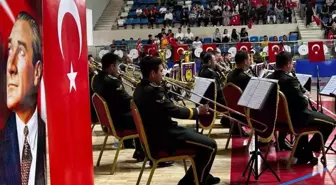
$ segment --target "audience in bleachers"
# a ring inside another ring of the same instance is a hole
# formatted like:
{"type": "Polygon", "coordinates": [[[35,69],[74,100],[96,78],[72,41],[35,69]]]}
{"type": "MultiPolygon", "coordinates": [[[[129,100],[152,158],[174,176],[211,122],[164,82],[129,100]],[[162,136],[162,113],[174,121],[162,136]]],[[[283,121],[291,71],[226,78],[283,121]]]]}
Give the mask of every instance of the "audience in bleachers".
{"type": "MultiPolygon", "coordinates": [[[[169,1],[168,4],[158,4],[150,0],[134,0],[134,4],[130,4],[130,12],[128,12],[128,19],[123,23],[126,25],[147,24],[153,28],[155,24],[159,24],[163,23],[165,27],[174,27],[174,24],[178,23],[183,27],[190,27],[195,25],[200,26],[209,26],[209,21],[212,26],[246,25],[252,20],[255,24],[264,23],[262,24],[291,23],[292,21],[292,14],[293,8],[291,0],[264,0],[260,1],[252,0],[221,0],[215,1],[205,0],[179,1],[175,2],[169,1]],[[147,8],[148,4],[152,4],[152,8],[147,8]]],[[[305,4],[304,0],[299,1],[305,4]]]]}

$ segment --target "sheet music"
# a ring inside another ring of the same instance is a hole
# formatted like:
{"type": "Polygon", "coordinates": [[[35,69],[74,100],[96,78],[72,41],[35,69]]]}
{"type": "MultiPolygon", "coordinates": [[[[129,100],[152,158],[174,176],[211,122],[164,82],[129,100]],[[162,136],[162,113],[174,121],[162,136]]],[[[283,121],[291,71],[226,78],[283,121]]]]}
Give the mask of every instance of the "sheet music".
{"type": "Polygon", "coordinates": [[[253,77],[249,82],[238,102],[238,105],[244,106],[253,109],[260,109],[272,85],[273,84],[279,82],[276,80],[269,79],[257,78],[253,77]]]}
{"type": "Polygon", "coordinates": [[[248,105],[249,108],[254,109],[260,109],[263,102],[266,97],[267,94],[271,87],[271,85],[274,83],[267,81],[259,81],[259,83],[257,89],[253,95],[248,105]]]}
{"type": "Polygon", "coordinates": [[[258,86],[259,82],[258,78],[252,77],[249,82],[244,91],[238,102],[238,106],[239,105],[247,107],[249,102],[256,90],[258,86]]]}
{"type": "Polygon", "coordinates": [[[336,75],[335,75],[333,76],[332,76],[326,85],[320,93],[321,94],[326,95],[330,95],[331,93],[335,92],[336,88],[336,75]]]}
{"type": "Polygon", "coordinates": [[[211,83],[215,83],[215,80],[213,79],[204,78],[200,77],[195,77],[195,86],[193,90],[191,91],[193,92],[190,99],[193,101],[200,103],[201,99],[202,99],[201,97],[194,94],[195,93],[202,96],[204,95],[206,91],[209,87],[211,83]]]}
{"type": "Polygon", "coordinates": [[[308,81],[311,77],[312,79],[312,75],[306,74],[296,74],[297,77],[299,81],[302,86],[306,86],[305,85],[308,81]]]}

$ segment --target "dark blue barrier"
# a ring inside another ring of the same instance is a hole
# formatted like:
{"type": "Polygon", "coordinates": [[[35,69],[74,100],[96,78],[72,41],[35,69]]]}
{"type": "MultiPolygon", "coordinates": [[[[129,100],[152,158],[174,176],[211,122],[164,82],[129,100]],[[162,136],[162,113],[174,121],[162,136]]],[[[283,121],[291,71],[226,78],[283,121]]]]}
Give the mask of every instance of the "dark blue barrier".
{"type": "Polygon", "coordinates": [[[317,67],[315,66],[319,66],[319,76],[322,77],[330,77],[334,75],[336,75],[336,61],[335,59],[329,60],[327,60],[323,62],[309,62],[309,60],[307,59],[303,59],[301,60],[296,60],[296,73],[309,74],[313,75],[313,77],[317,77],[317,67]]]}

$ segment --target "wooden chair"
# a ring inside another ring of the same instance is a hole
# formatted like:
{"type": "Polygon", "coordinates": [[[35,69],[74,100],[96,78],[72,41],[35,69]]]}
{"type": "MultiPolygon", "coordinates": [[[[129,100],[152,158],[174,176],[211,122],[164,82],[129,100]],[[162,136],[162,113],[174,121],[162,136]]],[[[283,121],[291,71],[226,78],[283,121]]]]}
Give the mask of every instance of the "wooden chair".
{"type": "Polygon", "coordinates": [[[146,133],[143,125],[142,120],[136,105],[135,104],[133,100],[131,100],[131,109],[134,120],[139,136],[140,141],[144,150],[146,154],[138,179],[136,185],[139,185],[145,166],[147,161],[150,160],[154,163],[153,164],[149,178],[147,182],[147,185],[149,185],[152,179],[154,172],[157,167],[158,163],[162,162],[183,160],[185,170],[187,173],[187,170],[186,159],[190,159],[196,185],[199,185],[199,182],[197,174],[196,169],[195,163],[192,156],[197,152],[190,150],[178,150],[173,153],[173,155],[171,155],[164,151],[156,153],[152,153],[148,142],[146,133]]]}
{"type": "MultiPolygon", "coordinates": [[[[293,126],[289,111],[287,100],[285,96],[282,92],[279,92],[279,96],[278,113],[276,121],[276,130],[280,131],[281,132],[285,132],[293,135],[296,139],[289,159],[288,158],[287,168],[290,168],[291,164],[293,160],[293,157],[297,147],[297,145],[301,137],[306,135],[313,134],[318,134],[321,138],[321,143],[324,147],[324,142],[322,134],[315,128],[317,127],[308,127],[301,129],[295,129],[293,126]]],[[[322,152],[324,161],[323,164],[325,168],[327,164],[325,152],[325,148],[323,147],[322,148],[322,152]]]]}
{"type": "MultiPolygon", "coordinates": [[[[222,91],[226,102],[226,105],[230,108],[239,112],[243,114],[245,114],[245,112],[244,107],[238,105],[238,102],[242,94],[242,90],[239,87],[232,83],[227,83],[224,87],[222,91]]],[[[231,121],[231,127],[229,133],[229,137],[226,144],[225,149],[227,149],[231,138],[232,138],[232,132],[234,128],[235,125],[239,127],[240,133],[242,132],[241,129],[240,124],[237,125],[231,121]]],[[[249,146],[251,142],[253,134],[253,130],[252,128],[248,141],[247,146],[249,146]]],[[[247,126],[251,127],[248,123],[246,119],[245,118],[246,126],[247,126]]],[[[232,117],[233,113],[229,112],[229,116],[232,117]]]]}
{"type": "Polygon", "coordinates": [[[105,148],[108,137],[109,136],[113,136],[119,140],[118,147],[115,156],[111,172],[111,176],[114,172],[116,168],[118,156],[124,140],[138,138],[138,135],[136,130],[116,130],[114,126],[113,122],[111,118],[109,109],[105,100],[96,93],[92,96],[92,98],[93,104],[97,114],[99,121],[101,124],[106,135],[104,141],[103,145],[101,149],[97,163],[97,167],[98,166],[100,165],[100,161],[105,148]]]}

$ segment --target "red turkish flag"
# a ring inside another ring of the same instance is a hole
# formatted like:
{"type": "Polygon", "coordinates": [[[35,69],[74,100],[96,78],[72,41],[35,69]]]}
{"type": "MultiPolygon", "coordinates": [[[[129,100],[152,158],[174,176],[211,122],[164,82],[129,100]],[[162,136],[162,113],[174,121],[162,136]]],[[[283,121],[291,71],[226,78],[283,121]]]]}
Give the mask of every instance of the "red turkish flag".
{"type": "Polygon", "coordinates": [[[230,20],[230,25],[240,25],[240,15],[233,15],[230,20]]]}
{"type": "Polygon", "coordinates": [[[136,44],[136,48],[138,51],[138,56],[141,56],[142,48],[142,41],[139,39],[136,44]]]}
{"type": "Polygon", "coordinates": [[[284,50],[284,48],[282,44],[271,42],[269,42],[268,45],[268,55],[270,64],[272,62],[276,62],[276,55],[280,52],[284,50]]]}
{"type": "Polygon", "coordinates": [[[252,29],[253,23],[253,19],[251,18],[248,23],[248,28],[251,29],[252,29]]]}
{"type": "Polygon", "coordinates": [[[189,49],[188,45],[182,44],[184,45],[180,44],[178,45],[176,46],[178,47],[173,47],[174,51],[173,49],[174,53],[173,51],[173,58],[174,62],[178,62],[180,60],[180,56],[183,52],[188,50],[189,49]]]}
{"type": "Polygon", "coordinates": [[[258,3],[259,5],[259,0],[252,0],[250,1],[252,6],[255,7],[257,7],[258,3]]]}
{"type": "Polygon", "coordinates": [[[244,50],[242,51],[250,52],[251,50],[251,45],[252,47],[251,43],[247,42],[242,42],[244,43],[236,43],[236,47],[237,51],[244,50]]]}
{"type": "Polygon", "coordinates": [[[203,44],[202,47],[203,51],[209,52],[214,51],[216,51],[217,46],[216,45],[216,44],[211,43],[209,44],[203,44]]]}
{"type": "Polygon", "coordinates": [[[177,47],[178,44],[177,43],[173,35],[174,34],[169,34],[167,37],[167,39],[169,43],[172,47],[177,47]]]}
{"type": "Polygon", "coordinates": [[[93,185],[92,137],[91,132],[90,109],[90,99],[88,75],[88,59],[86,25],[86,8],[85,1],[81,0],[49,0],[43,2],[41,9],[43,9],[43,44],[44,79],[46,95],[47,117],[49,148],[51,184],[70,184],[93,185]]]}
{"type": "Polygon", "coordinates": [[[155,56],[157,54],[158,48],[157,44],[153,41],[151,46],[150,53],[151,56],[155,56]]]}
{"type": "Polygon", "coordinates": [[[313,20],[317,23],[315,24],[320,25],[321,23],[321,21],[317,16],[313,15],[313,20]]]}
{"type": "Polygon", "coordinates": [[[149,54],[150,54],[151,50],[152,50],[152,46],[150,45],[143,45],[143,49],[144,53],[149,54]]]}
{"type": "Polygon", "coordinates": [[[324,49],[323,42],[322,41],[319,41],[315,42],[308,42],[308,49],[309,47],[308,54],[310,62],[324,62],[325,60],[324,49]]]}

